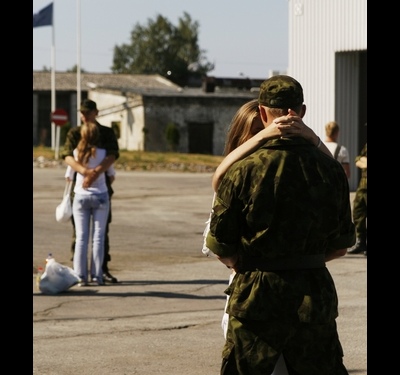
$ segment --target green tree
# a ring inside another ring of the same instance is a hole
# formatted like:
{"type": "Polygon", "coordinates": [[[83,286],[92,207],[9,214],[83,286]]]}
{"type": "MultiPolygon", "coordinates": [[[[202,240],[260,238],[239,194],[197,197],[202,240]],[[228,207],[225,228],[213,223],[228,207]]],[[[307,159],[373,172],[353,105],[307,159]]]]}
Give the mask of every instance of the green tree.
{"type": "Polygon", "coordinates": [[[170,21],[161,15],[157,15],[156,20],[148,19],[147,26],[142,26],[138,23],[135,25],[130,38],[130,44],[115,45],[114,50],[113,65],[111,69],[113,73],[126,74],[160,74],[175,83],[182,86],[186,85],[190,77],[196,76],[199,77],[214,69],[214,65],[207,61],[204,55],[205,51],[200,49],[198,42],[198,34],[199,24],[197,21],[193,21],[188,13],[184,12],[183,17],[179,18],[178,22],[178,26],[174,26],[170,21]]]}
{"type": "MultiPolygon", "coordinates": [[[[76,63],[72,68],[68,69],[67,68],[67,72],[71,72],[76,73],[78,69],[78,67],[76,63]]],[[[80,72],[81,70],[81,73],[85,73],[86,72],[81,66],[80,72]]]]}

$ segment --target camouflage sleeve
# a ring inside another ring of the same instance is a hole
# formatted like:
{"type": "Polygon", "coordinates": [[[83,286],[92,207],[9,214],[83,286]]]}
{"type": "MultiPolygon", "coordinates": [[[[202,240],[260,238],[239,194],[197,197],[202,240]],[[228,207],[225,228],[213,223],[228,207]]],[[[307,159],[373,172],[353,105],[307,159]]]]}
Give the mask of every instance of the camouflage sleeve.
{"type": "Polygon", "coordinates": [[[362,158],[360,157],[367,156],[367,144],[365,144],[359,155],[356,156],[355,161],[356,162],[360,160],[362,158]]]}
{"type": "Polygon", "coordinates": [[[60,155],[63,160],[67,156],[73,156],[73,151],[77,146],[79,141],[80,133],[79,128],[75,127],[76,128],[71,128],[68,132],[66,136],[66,140],[63,149],[60,154],[60,155]]]}
{"type": "MultiPolygon", "coordinates": [[[[206,238],[206,245],[213,253],[221,257],[230,257],[238,253],[238,252],[241,247],[242,226],[240,225],[242,216],[240,207],[240,203],[236,200],[232,199],[233,194],[231,193],[234,186],[232,182],[232,178],[227,177],[221,182],[220,187],[216,196],[211,217],[210,226],[210,230],[206,238]],[[227,199],[230,203],[225,203],[227,199]]],[[[229,169],[227,174],[229,177],[229,169]]]]}
{"type": "Polygon", "coordinates": [[[107,156],[112,155],[114,155],[116,161],[119,157],[119,150],[118,141],[115,134],[113,129],[102,125],[101,130],[101,147],[105,149],[106,149],[106,154],[107,156]]]}

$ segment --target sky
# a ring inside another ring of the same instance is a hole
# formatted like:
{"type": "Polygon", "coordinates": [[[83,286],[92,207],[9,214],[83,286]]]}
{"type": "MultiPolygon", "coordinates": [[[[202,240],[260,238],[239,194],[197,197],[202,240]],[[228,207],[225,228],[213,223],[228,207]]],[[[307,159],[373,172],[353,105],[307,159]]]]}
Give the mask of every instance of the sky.
{"type": "Polygon", "coordinates": [[[38,12],[53,1],[53,26],[33,27],[33,70],[40,71],[45,67],[50,69],[52,65],[52,44],[55,48],[55,70],[59,72],[68,70],[77,65],[79,54],[81,69],[91,73],[111,73],[114,47],[130,43],[130,34],[137,24],[146,27],[149,19],[154,20],[160,15],[168,19],[174,26],[178,26],[178,20],[186,12],[190,15],[191,19],[199,23],[198,34],[198,43],[207,61],[215,64],[215,69],[209,72],[209,76],[234,78],[245,77],[256,79],[263,79],[269,77],[272,70],[285,72],[288,64],[288,0],[103,0],[33,0],[33,14],[38,12]],[[80,28],[80,54],[78,50],[78,32],[80,28]],[[80,27],[78,27],[78,14],[80,14],[80,27]]]}

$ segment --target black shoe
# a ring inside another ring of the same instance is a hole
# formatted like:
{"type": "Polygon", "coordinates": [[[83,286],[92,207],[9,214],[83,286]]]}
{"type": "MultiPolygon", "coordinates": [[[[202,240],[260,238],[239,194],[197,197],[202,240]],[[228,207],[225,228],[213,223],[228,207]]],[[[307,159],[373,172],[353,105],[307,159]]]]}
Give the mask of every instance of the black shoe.
{"type": "Polygon", "coordinates": [[[117,278],[113,277],[109,272],[105,272],[103,275],[103,279],[105,282],[114,283],[118,283],[118,282],[117,278]]]}
{"type": "Polygon", "coordinates": [[[359,244],[353,247],[349,250],[348,251],[347,253],[350,254],[358,254],[366,252],[366,248],[363,246],[359,244]]]}

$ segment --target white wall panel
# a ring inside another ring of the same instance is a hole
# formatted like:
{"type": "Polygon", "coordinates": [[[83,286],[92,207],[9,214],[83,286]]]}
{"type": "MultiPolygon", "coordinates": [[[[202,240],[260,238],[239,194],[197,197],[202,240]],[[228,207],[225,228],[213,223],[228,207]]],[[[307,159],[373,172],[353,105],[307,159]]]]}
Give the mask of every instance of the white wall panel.
{"type": "MultiPolygon", "coordinates": [[[[353,151],[358,151],[356,127],[347,124],[357,124],[357,114],[355,110],[359,104],[357,89],[353,87],[358,82],[357,71],[353,66],[358,58],[337,59],[337,52],[356,51],[367,51],[367,0],[289,0],[289,61],[287,73],[297,79],[303,86],[307,111],[304,120],[323,140],[325,135],[324,126],[328,121],[335,120],[341,125],[340,141],[353,151]],[[336,73],[343,80],[348,82],[337,82],[336,73]],[[339,106],[341,112],[340,123],[337,116],[339,106]],[[341,88],[339,97],[336,92],[338,84],[341,88]]],[[[351,178],[351,188],[355,190],[357,183],[356,171],[354,170],[355,179],[351,178]]],[[[355,158],[354,152],[351,152],[351,157],[355,158]]]]}

